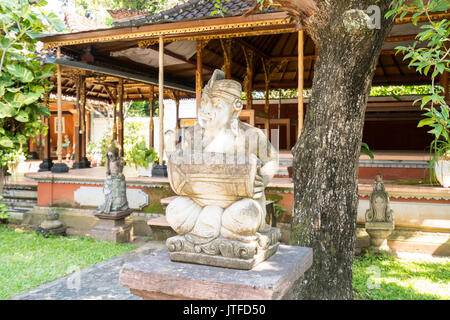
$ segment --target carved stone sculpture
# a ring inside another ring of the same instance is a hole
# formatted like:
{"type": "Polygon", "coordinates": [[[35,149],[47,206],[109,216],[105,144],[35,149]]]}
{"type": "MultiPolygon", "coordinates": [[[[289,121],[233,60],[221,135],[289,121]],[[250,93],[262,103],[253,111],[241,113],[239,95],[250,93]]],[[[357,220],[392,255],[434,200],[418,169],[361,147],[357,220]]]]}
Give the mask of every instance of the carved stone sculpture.
{"type": "Polygon", "coordinates": [[[125,162],[119,155],[119,151],[117,147],[113,145],[107,152],[107,177],[104,183],[103,191],[105,200],[93,214],[100,219],[98,224],[91,230],[93,237],[97,239],[115,242],[130,242],[133,238],[131,226],[125,222],[125,218],[131,214],[133,210],[129,208],[127,198],[125,177],[122,172],[125,162]]]}
{"type": "Polygon", "coordinates": [[[107,160],[107,172],[106,170],[107,177],[104,183],[103,190],[105,200],[103,204],[101,204],[96,212],[96,215],[101,215],[120,216],[129,214],[130,211],[126,195],[126,185],[125,178],[122,172],[126,162],[119,156],[119,152],[117,148],[113,146],[108,151],[106,156],[107,160]]]}
{"type": "Polygon", "coordinates": [[[166,210],[166,216],[170,226],[180,235],[167,239],[167,244],[171,260],[242,269],[250,269],[276,252],[281,234],[279,229],[272,228],[265,223],[266,210],[264,190],[278,168],[278,154],[262,131],[238,120],[238,116],[242,107],[241,98],[241,84],[232,80],[225,80],[223,72],[217,69],[203,90],[200,108],[196,125],[185,130],[182,140],[177,149],[170,156],[168,162],[169,181],[174,192],[179,196],[169,204],[166,210]]]}
{"type": "Polygon", "coordinates": [[[387,243],[387,239],[394,229],[394,222],[393,211],[389,206],[389,196],[385,189],[381,174],[380,173],[376,175],[374,188],[370,196],[370,206],[365,215],[366,221],[365,228],[370,237],[371,246],[377,250],[389,250],[387,243]]]}

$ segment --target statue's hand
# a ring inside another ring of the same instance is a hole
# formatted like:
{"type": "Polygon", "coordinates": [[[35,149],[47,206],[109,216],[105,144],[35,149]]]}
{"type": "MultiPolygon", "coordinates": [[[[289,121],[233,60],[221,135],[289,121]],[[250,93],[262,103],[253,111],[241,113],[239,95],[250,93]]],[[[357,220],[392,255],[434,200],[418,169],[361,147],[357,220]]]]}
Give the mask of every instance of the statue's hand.
{"type": "Polygon", "coordinates": [[[261,198],[264,193],[264,189],[265,189],[263,178],[261,174],[260,168],[259,167],[255,176],[253,191],[253,197],[254,199],[258,199],[261,198]]]}

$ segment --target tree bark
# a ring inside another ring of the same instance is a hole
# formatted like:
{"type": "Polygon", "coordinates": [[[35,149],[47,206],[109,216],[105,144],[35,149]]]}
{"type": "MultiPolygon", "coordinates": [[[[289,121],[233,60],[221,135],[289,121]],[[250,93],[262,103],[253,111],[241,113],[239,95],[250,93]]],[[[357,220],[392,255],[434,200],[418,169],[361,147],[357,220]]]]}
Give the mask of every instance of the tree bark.
{"type": "Polygon", "coordinates": [[[293,178],[294,182],[294,200],[291,244],[312,247],[314,256],[313,265],[295,285],[294,296],[299,299],[352,299],[352,272],[358,199],[357,187],[358,163],[366,105],[377,60],[384,40],[392,27],[393,21],[384,19],[384,15],[388,10],[391,0],[372,1],[366,0],[317,0],[319,11],[305,22],[305,28],[320,49],[316,64],[311,96],[302,133],[294,148],[293,178]],[[381,8],[381,29],[369,29],[367,22],[368,16],[365,12],[369,6],[376,4],[381,8]]]}

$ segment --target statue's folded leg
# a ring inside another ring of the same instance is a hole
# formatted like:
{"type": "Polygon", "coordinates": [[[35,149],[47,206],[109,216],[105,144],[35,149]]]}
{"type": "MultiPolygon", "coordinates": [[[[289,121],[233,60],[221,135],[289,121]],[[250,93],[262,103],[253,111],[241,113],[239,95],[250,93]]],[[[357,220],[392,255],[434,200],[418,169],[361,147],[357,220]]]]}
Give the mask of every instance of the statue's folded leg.
{"type": "Polygon", "coordinates": [[[168,204],[166,211],[166,218],[169,224],[178,234],[183,235],[189,232],[193,229],[202,209],[203,208],[189,198],[180,196],[175,199],[168,204]]]}
{"type": "Polygon", "coordinates": [[[223,237],[246,242],[251,241],[254,237],[261,224],[261,220],[263,216],[263,210],[257,201],[248,198],[237,201],[224,211],[222,217],[222,223],[221,234],[223,237]]]}
{"type": "Polygon", "coordinates": [[[219,236],[221,224],[223,209],[217,206],[205,206],[202,210],[198,217],[193,230],[186,234],[186,239],[195,244],[204,244],[209,242],[213,240],[219,236]]]}

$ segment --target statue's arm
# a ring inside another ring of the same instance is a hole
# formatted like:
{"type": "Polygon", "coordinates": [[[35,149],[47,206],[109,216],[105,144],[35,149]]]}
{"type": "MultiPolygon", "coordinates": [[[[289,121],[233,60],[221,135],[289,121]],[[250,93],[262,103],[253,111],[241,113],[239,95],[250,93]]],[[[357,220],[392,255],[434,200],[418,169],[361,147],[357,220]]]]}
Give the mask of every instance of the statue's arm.
{"type": "Polygon", "coordinates": [[[264,185],[267,186],[270,181],[276,173],[278,171],[279,165],[278,151],[272,145],[267,137],[261,131],[259,138],[258,158],[263,162],[263,164],[260,170],[261,175],[264,185]]]}

